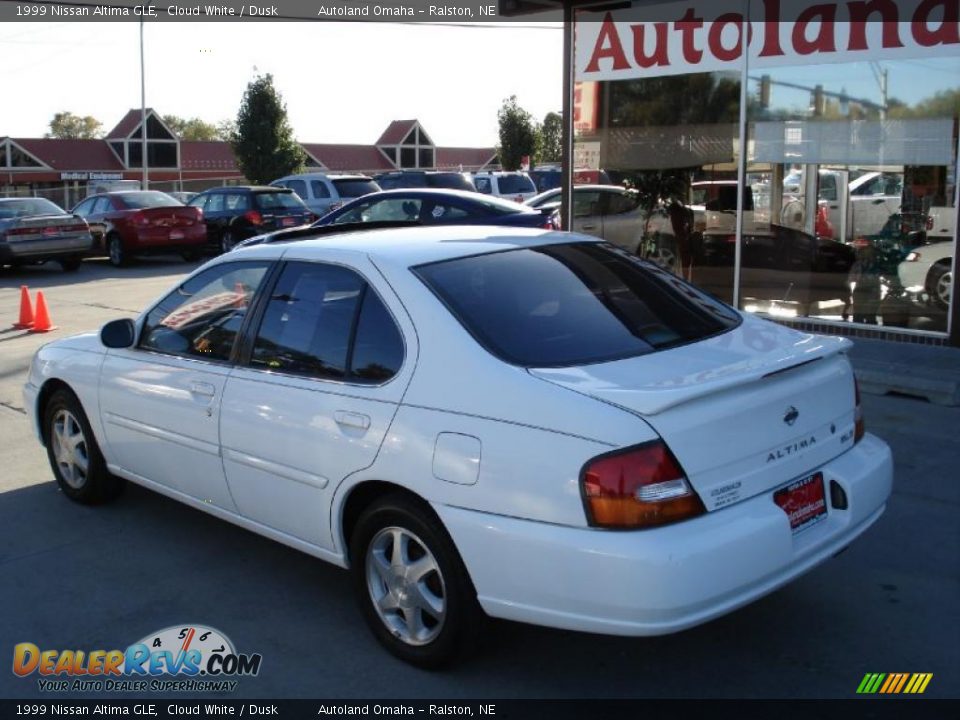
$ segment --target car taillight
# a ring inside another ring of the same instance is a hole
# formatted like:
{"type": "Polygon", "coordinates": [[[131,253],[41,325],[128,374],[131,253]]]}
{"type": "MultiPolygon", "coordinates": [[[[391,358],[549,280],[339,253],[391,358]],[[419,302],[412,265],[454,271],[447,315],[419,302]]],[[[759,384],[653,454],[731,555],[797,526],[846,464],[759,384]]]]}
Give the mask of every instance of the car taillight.
{"type": "Polygon", "coordinates": [[[260,213],[256,211],[251,210],[244,213],[242,217],[248,222],[253,225],[260,225],[263,221],[260,213]]]}
{"type": "Polygon", "coordinates": [[[657,440],[631,449],[597,457],[586,464],[581,473],[581,490],[589,524],[598,527],[625,529],[638,529],[656,527],[695,517],[706,512],[704,505],[689,483],[680,465],[664,442],[657,440]]]}
{"type": "Polygon", "coordinates": [[[865,423],[858,381],[854,375],[855,399],[855,427],[854,444],[860,441],[865,435],[865,423]]]}
{"type": "Polygon", "coordinates": [[[133,214],[130,219],[133,224],[141,226],[146,226],[150,224],[149,218],[142,212],[138,211],[133,214]]]}
{"type": "Polygon", "coordinates": [[[9,236],[15,236],[31,234],[38,232],[36,228],[12,228],[5,233],[9,236]]]}
{"type": "Polygon", "coordinates": [[[921,253],[915,251],[911,251],[905,258],[905,262],[918,262],[921,258],[921,253]]]}
{"type": "Polygon", "coordinates": [[[198,207],[194,207],[193,209],[195,212],[196,219],[198,222],[203,220],[203,211],[202,209],[198,207]]]}

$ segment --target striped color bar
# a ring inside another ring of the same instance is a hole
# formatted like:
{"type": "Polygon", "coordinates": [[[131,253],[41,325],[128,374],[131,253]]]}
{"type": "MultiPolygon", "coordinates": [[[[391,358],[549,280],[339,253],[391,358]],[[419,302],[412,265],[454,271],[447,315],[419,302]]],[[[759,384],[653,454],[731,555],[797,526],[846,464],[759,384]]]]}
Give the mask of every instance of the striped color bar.
{"type": "Polygon", "coordinates": [[[933,673],[866,673],[856,691],[857,694],[923,694],[932,679],[933,673]]]}

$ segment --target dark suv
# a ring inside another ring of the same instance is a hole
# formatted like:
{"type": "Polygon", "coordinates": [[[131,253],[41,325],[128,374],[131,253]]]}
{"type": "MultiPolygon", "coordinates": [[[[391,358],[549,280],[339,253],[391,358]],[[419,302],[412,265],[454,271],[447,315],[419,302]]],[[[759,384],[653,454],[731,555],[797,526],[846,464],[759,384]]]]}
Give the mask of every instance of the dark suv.
{"type": "Polygon", "coordinates": [[[235,186],[210,189],[201,193],[188,202],[189,206],[201,208],[206,223],[208,242],[216,246],[222,252],[227,252],[244,239],[275,230],[293,227],[313,222],[317,217],[292,190],[285,188],[253,186],[235,186]]]}
{"type": "Polygon", "coordinates": [[[469,177],[459,172],[449,171],[411,171],[407,170],[384,173],[375,177],[376,183],[384,190],[408,188],[437,188],[476,192],[476,187],[469,177]]]}

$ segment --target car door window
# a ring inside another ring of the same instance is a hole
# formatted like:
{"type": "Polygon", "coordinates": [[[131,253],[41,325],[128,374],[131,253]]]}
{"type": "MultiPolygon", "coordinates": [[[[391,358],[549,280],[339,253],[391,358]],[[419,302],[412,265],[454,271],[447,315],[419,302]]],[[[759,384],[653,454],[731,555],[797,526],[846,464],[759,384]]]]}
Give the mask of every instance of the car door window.
{"type": "Polygon", "coordinates": [[[836,176],[828,174],[821,174],[819,178],[820,182],[819,199],[830,202],[834,202],[838,200],[837,193],[836,176]]]}
{"type": "Polygon", "coordinates": [[[246,194],[232,193],[225,196],[225,208],[232,214],[243,212],[249,209],[249,200],[246,194]]]}
{"type": "Polygon", "coordinates": [[[330,191],[325,182],[319,180],[315,180],[310,183],[314,199],[325,199],[331,197],[330,191]]]}
{"type": "Polygon", "coordinates": [[[445,222],[459,220],[469,217],[472,214],[462,208],[444,203],[435,203],[431,209],[425,215],[424,220],[432,222],[445,222]]]}
{"type": "Polygon", "coordinates": [[[491,182],[490,178],[482,177],[475,177],[474,182],[477,192],[487,194],[491,194],[492,192],[491,182]]]}
{"type": "Polygon", "coordinates": [[[421,200],[414,198],[391,198],[385,200],[364,202],[359,204],[335,219],[334,224],[340,224],[362,222],[393,221],[415,221],[419,219],[421,206],[421,200]]]}
{"type": "Polygon", "coordinates": [[[585,217],[598,216],[600,212],[600,199],[599,192],[593,191],[585,192],[574,192],[574,199],[573,203],[574,209],[573,217],[585,217]]]}
{"type": "Polygon", "coordinates": [[[72,212],[78,216],[85,217],[91,214],[95,199],[91,198],[85,200],[75,207],[72,212]]]}
{"type": "Polygon", "coordinates": [[[222,212],[224,208],[224,195],[221,193],[216,193],[209,196],[207,202],[204,212],[209,215],[215,213],[222,212]]]}
{"type": "Polygon", "coordinates": [[[228,361],[250,302],[261,283],[268,267],[267,262],[235,262],[219,264],[192,277],[172,292],[147,314],[139,344],[141,349],[173,355],[222,362],[228,361]]]}
{"type": "Polygon", "coordinates": [[[206,206],[209,196],[205,195],[201,195],[191,200],[187,203],[190,206],[195,207],[199,209],[204,212],[206,212],[206,206]]]}
{"type": "Polygon", "coordinates": [[[340,266],[315,263],[296,262],[290,264],[283,270],[271,295],[251,353],[250,367],[326,379],[344,379],[348,373],[348,350],[351,336],[365,283],[356,273],[340,266]]]}
{"type": "Polygon", "coordinates": [[[640,198],[639,193],[623,192],[611,192],[605,193],[606,203],[605,215],[617,215],[627,213],[635,209],[639,204],[640,198]]]}
{"type": "Polygon", "coordinates": [[[101,197],[96,202],[91,213],[93,215],[109,213],[113,211],[113,203],[109,197],[101,197]]]}

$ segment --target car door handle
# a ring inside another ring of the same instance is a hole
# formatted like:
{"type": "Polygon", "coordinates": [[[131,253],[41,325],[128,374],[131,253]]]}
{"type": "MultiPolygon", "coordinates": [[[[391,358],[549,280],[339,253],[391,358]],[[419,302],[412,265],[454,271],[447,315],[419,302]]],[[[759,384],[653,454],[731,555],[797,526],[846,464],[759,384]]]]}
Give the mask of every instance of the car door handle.
{"type": "Polygon", "coordinates": [[[581,226],[583,230],[592,230],[596,229],[596,225],[592,224],[588,225],[585,224],[581,226]]]}
{"type": "Polygon", "coordinates": [[[195,381],[191,383],[190,388],[191,394],[207,397],[214,397],[216,390],[215,386],[209,383],[195,381]]]}
{"type": "Polygon", "coordinates": [[[370,420],[369,416],[352,412],[338,411],[333,415],[337,424],[343,427],[348,427],[366,430],[370,427],[370,420]]]}

